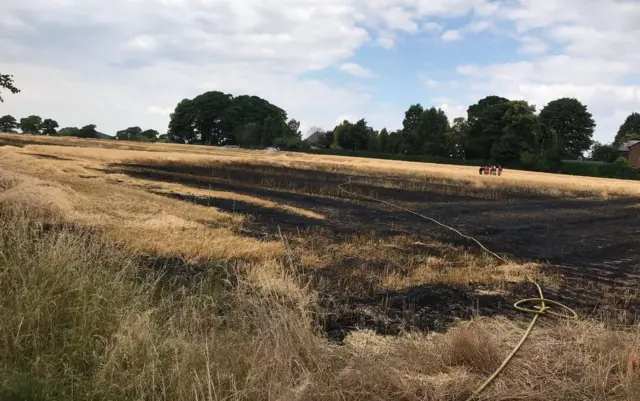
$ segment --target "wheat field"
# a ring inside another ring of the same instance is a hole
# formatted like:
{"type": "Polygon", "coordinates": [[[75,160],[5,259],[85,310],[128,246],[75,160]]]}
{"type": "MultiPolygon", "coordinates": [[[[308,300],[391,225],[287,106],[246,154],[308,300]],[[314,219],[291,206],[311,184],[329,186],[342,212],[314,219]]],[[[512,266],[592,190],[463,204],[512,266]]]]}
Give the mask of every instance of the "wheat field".
{"type": "MultiPolygon", "coordinates": [[[[422,400],[463,400],[494,371],[522,336],[530,316],[504,313],[488,315],[470,304],[471,316],[455,319],[436,330],[416,330],[408,323],[393,323],[394,332],[382,333],[379,321],[346,330],[339,342],[329,336],[326,323],[351,314],[352,300],[418,288],[468,289],[490,299],[515,291],[522,298],[536,295],[525,281],[530,276],[552,294],[563,290],[568,279],[528,260],[497,261],[476,248],[425,235],[389,234],[359,224],[355,214],[335,216],[335,205],[360,211],[361,202],[341,194],[329,177],[359,176],[362,183],[375,183],[378,193],[416,191],[427,185],[445,185],[448,197],[452,183],[462,195],[481,193],[492,199],[521,194],[562,198],[609,199],[640,195],[640,183],[505,170],[503,178],[478,176],[477,168],[430,164],[167,144],[149,144],[0,134],[0,345],[0,399],[7,400],[422,400]],[[258,216],[279,216],[312,228],[277,225],[258,216]],[[351,222],[352,230],[343,232],[331,224],[351,222]],[[245,191],[233,190],[242,178],[245,191]],[[242,208],[256,213],[237,213],[242,208]]],[[[639,400],[640,394],[640,325],[616,323],[616,317],[584,317],[576,321],[544,318],[508,367],[477,400],[639,400]]],[[[627,302],[640,300],[639,293],[626,292],[627,302]]],[[[396,321],[411,321],[404,315],[396,321]]]]}

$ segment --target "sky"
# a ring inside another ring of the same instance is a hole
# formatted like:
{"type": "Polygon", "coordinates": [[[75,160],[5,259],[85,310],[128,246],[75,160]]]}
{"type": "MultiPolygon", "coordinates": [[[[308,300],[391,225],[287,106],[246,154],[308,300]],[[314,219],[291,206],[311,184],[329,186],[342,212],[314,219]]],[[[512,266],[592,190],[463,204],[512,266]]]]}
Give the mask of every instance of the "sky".
{"type": "Polygon", "coordinates": [[[400,129],[404,112],[413,103],[444,108],[450,118],[465,116],[467,107],[488,95],[527,100],[539,110],[548,102],[559,97],[574,97],[585,103],[597,122],[594,139],[609,143],[628,114],[640,109],[640,0],[165,0],[0,0],[0,50],[0,72],[12,74],[21,94],[4,93],[5,102],[0,104],[0,115],[11,114],[18,118],[33,114],[57,120],[61,127],[96,124],[101,132],[112,134],[131,125],[166,132],[171,111],[180,100],[211,90],[259,96],[286,110],[290,118],[299,119],[304,135],[311,127],[332,128],[340,121],[364,118],[376,129],[400,129]]]}

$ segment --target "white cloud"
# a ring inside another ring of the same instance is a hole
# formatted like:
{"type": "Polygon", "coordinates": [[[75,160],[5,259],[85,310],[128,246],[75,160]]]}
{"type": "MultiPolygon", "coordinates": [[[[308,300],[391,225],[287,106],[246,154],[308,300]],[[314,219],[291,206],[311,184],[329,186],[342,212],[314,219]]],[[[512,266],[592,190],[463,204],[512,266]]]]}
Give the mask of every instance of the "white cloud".
{"type": "Polygon", "coordinates": [[[424,82],[427,87],[434,88],[438,86],[439,84],[439,82],[435,80],[431,79],[426,79],[424,82]]]}
{"type": "Polygon", "coordinates": [[[521,45],[519,51],[524,54],[528,54],[533,55],[542,54],[546,53],[549,47],[544,41],[539,38],[535,37],[527,36],[523,36],[520,40],[521,45]]]}
{"type": "MultiPolygon", "coordinates": [[[[63,0],[4,0],[0,34],[3,70],[13,73],[21,94],[8,96],[2,110],[18,116],[34,113],[56,118],[62,126],[96,123],[103,132],[112,132],[133,125],[166,131],[168,113],[179,100],[210,90],[221,90],[235,94],[257,94],[284,108],[305,125],[332,126],[340,115],[349,114],[381,127],[401,123],[403,111],[411,101],[391,106],[373,98],[373,86],[344,87],[309,78],[308,73],[334,67],[364,77],[373,74],[365,68],[348,62],[362,46],[377,45],[380,52],[408,42],[404,38],[422,33],[439,35],[443,41],[476,40],[479,32],[509,36],[519,44],[519,54],[499,55],[510,62],[461,65],[456,71],[467,80],[453,84],[454,77],[444,77],[429,70],[421,81],[433,94],[451,99],[443,103],[452,114],[465,109],[468,103],[494,93],[529,99],[540,108],[547,101],[560,96],[575,96],[586,102],[598,120],[598,135],[609,138],[619,117],[640,108],[637,83],[640,76],[640,2],[633,0],[440,0],[245,0],[236,2],[191,0],[63,0]],[[467,25],[444,31],[449,19],[466,18],[467,25]]],[[[415,57],[429,57],[429,51],[412,51],[415,57]]],[[[387,77],[380,66],[380,82],[387,77]]]]}
{"type": "MultiPolygon", "coordinates": [[[[205,90],[221,90],[237,94],[257,94],[286,109],[290,115],[309,125],[331,126],[337,116],[349,111],[383,125],[396,124],[383,116],[397,115],[396,108],[372,99],[369,88],[344,88],[304,77],[305,73],[343,64],[363,45],[373,42],[388,50],[393,47],[399,34],[417,34],[421,28],[437,29],[436,25],[422,24],[433,18],[463,16],[488,0],[443,0],[433,4],[417,0],[306,0],[247,0],[239,2],[188,0],[114,0],[108,3],[95,0],[8,0],[3,3],[3,17],[0,23],[0,46],[3,50],[3,70],[13,73],[22,93],[11,97],[3,106],[6,112],[19,115],[35,112],[54,117],[63,125],[95,123],[105,132],[113,132],[129,125],[139,125],[164,131],[168,122],[167,110],[184,97],[192,97],[205,90]],[[205,82],[216,82],[216,86],[204,86],[205,82]]],[[[370,76],[368,71],[347,65],[346,69],[361,76],[370,76]]]]}
{"type": "Polygon", "coordinates": [[[153,36],[147,35],[139,35],[132,39],[128,43],[129,47],[134,49],[146,51],[150,51],[156,49],[158,45],[157,40],[153,36]]]}
{"type": "Polygon", "coordinates": [[[369,69],[363,67],[358,64],[349,62],[351,63],[345,63],[340,66],[340,70],[350,75],[362,78],[370,78],[374,76],[373,72],[369,69]]]}
{"type": "Polygon", "coordinates": [[[430,31],[435,31],[437,32],[442,30],[443,28],[441,24],[434,22],[430,21],[426,21],[428,22],[424,22],[421,26],[421,30],[429,32],[430,31]]]}
{"type": "Polygon", "coordinates": [[[175,108],[171,107],[166,107],[150,106],[148,107],[147,108],[147,113],[152,114],[160,115],[163,116],[167,116],[171,114],[175,108]]]}
{"type": "Polygon", "coordinates": [[[447,30],[442,34],[441,39],[446,42],[456,41],[461,39],[462,35],[461,34],[458,30],[447,30]]]}

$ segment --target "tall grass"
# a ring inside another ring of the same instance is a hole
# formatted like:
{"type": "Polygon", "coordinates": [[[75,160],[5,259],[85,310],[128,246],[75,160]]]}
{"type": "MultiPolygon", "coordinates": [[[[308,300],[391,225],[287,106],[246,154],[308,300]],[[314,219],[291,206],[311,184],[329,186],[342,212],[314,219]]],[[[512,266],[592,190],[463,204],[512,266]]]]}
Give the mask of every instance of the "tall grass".
{"type": "MultiPolygon", "coordinates": [[[[410,334],[398,337],[382,337],[366,331],[353,332],[343,346],[329,344],[315,328],[315,293],[287,268],[276,262],[257,265],[238,265],[202,274],[190,284],[175,284],[167,291],[160,291],[161,275],[141,265],[139,260],[104,242],[99,236],[60,228],[46,230],[27,218],[12,216],[0,222],[0,399],[5,400],[450,400],[460,400],[493,370],[521,335],[523,326],[500,319],[481,319],[438,335],[410,334]]],[[[611,331],[593,322],[542,324],[519,356],[482,399],[563,400],[631,400],[638,396],[638,376],[631,359],[640,346],[640,331],[611,331]]]]}

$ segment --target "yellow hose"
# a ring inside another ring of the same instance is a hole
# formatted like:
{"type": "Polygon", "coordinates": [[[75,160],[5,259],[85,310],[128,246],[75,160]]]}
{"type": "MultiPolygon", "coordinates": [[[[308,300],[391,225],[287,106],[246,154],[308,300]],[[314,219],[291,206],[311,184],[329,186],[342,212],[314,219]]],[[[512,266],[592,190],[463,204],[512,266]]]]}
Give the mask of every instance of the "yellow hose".
{"type": "MultiPolygon", "coordinates": [[[[481,393],[494,381],[515,355],[527,339],[538,320],[539,316],[544,315],[551,315],[563,318],[574,319],[578,319],[578,314],[572,309],[560,302],[544,298],[541,287],[533,280],[529,277],[526,278],[537,287],[539,298],[529,298],[520,300],[513,304],[514,308],[520,311],[533,314],[532,320],[523,336],[519,342],[492,375],[465,400],[471,401],[481,393]],[[570,315],[558,313],[549,310],[552,309],[546,305],[547,303],[558,306],[570,313],[570,315]],[[536,309],[524,308],[519,305],[531,302],[540,302],[539,306],[533,306],[536,309]]],[[[399,209],[435,223],[457,234],[462,237],[473,241],[483,250],[504,263],[509,263],[505,258],[491,251],[487,248],[475,238],[464,234],[452,227],[446,225],[432,218],[395,204],[357,193],[344,189],[344,186],[353,183],[350,176],[347,182],[339,185],[339,189],[346,193],[365,199],[384,204],[399,209]]]]}
{"type": "Polygon", "coordinates": [[[470,401],[474,399],[491,384],[508,364],[524,343],[530,334],[538,319],[542,315],[547,314],[570,319],[577,319],[578,315],[574,310],[559,302],[544,298],[541,287],[529,277],[527,277],[537,288],[540,297],[524,299],[517,301],[513,306],[518,310],[529,313],[534,315],[525,333],[519,342],[492,375],[475,391],[465,401],[470,401]],[[557,305],[570,312],[572,315],[566,315],[554,312],[549,312],[550,307],[546,306],[546,303],[557,305]],[[540,302],[540,306],[534,306],[535,309],[522,308],[519,305],[528,302],[540,302]]]}

